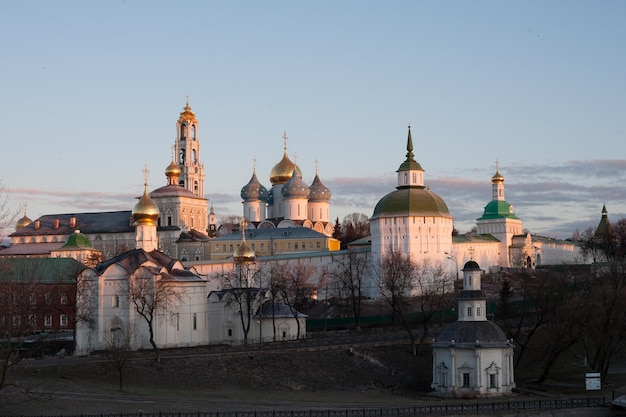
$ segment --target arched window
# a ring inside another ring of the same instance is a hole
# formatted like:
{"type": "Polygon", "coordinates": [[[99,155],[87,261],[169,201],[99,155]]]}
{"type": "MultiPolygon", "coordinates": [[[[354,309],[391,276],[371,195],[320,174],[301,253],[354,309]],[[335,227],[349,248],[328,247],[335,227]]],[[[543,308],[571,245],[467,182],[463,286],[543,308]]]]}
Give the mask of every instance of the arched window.
{"type": "Polygon", "coordinates": [[[198,193],[197,192],[199,191],[199,186],[198,181],[194,181],[194,192],[198,193]]]}
{"type": "Polygon", "coordinates": [[[196,126],[192,124],[191,126],[191,130],[192,140],[196,141],[196,126]]]}
{"type": "Polygon", "coordinates": [[[182,140],[186,140],[186,132],[187,126],[185,124],[181,124],[180,131],[180,139],[182,140]]]}
{"type": "Polygon", "coordinates": [[[197,154],[195,149],[193,149],[192,152],[192,161],[193,163],[197,163],[197,154]]]}
{"type": "Polygon", "coordinates": [[[185,164],[185,158],[186,154],[185,153],[185,149],[181,149],[180,152],[180,164],[185,164]]]}

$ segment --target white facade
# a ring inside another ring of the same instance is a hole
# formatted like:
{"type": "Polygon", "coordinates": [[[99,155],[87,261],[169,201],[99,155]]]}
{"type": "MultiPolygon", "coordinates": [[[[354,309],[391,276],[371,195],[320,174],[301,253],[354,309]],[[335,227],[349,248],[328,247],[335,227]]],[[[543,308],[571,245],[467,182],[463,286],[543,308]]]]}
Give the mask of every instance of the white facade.
{"type": "Polygon", "coordinates": [[[157,251],[149,252],[139,249],[135,249],[104,262],[96,269],[89,269],[82,274],[77,303],[81,314],[92,318],[94,322],[79,321],[77,325],[76,338],[76,355],[83,355],[95,350],[107,348],[112,332],[129,335],[129,341],[133,349],[149,349],[149,328],[145,319],[139,315],[129,296],[129,280],[151,280],[151,285],[156,287],[165,285],[174,287],[177,294],[177,302],[166,310],[156,310],[154,325],[154,340],[159,348],[194,346],[208,344],[206,296],[206,284],[205,280],[185,269],[181,263],[157,251]]]}

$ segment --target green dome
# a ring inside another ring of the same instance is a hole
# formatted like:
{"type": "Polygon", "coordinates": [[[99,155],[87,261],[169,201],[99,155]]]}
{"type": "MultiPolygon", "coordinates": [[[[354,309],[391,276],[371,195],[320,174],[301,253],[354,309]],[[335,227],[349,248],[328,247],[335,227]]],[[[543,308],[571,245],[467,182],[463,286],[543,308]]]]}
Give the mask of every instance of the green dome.
{"type": "Polygon", "coordinates": [[[383,197],[377,204],[371,219],[382,217],[386,215],[421,216],[439,216],[452,218],[448,208],[444,200],[432,191],[419,187],[413,187],[409,188],[402,188],[392,192],[383,197]]]}
{"type": "Polygon", "coordinates": [[[503,200],[493,200],[485,206],[483,216],[477,220],[486,220],[493,219],[502,218],[519,219],[515,215],[513,211],[513,206],[507,202],[503,200]]]}

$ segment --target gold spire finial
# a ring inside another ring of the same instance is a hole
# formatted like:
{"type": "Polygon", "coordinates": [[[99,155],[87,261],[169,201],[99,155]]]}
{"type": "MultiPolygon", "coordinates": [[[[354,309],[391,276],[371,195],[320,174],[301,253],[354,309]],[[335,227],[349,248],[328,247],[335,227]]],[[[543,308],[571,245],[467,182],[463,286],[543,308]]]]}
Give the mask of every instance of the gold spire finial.
{"type": "Polygon", "coordinates": [[[474,250],[472,246],[470,246],[468,250],[470,258],[470,260],[474,260],[473,259],[474,250]]]}
{"type": "Polygon", "coordinates": [[[317,176],[318,174],[318,160],[316,157],[315,162],[315,172],[317,176]]]}
{"type": "Polygon", "coordinates": [[[284,149],[286,152],[287,146],[287,140],[288,138],[285,130],[284,133],[282,137],[284,141],[284,149]]]}
{"type": "Polygon", "coordinates": [[[256,173],[256,168],[257,160],[255,155],[253,158],[253,172],[256,173]]]}

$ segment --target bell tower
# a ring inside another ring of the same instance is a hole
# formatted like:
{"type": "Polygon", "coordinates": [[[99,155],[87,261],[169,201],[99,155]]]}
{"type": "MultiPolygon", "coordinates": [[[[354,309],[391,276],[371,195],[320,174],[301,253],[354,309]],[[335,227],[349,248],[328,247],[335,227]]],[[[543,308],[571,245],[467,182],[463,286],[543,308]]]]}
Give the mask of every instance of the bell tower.
{"type": "Polygon", "coordinates": [[[204,198],[204,181],[205,179],[204,166],[200,161],[200,146],[198,138],[198,123],[196,117],[187,100],[186,104],[177,122],[177,136],[175,145],[177,157],[177,163],[181,170],[179,181],[179,185],[187,189],[199,197],[204,198]]]}

